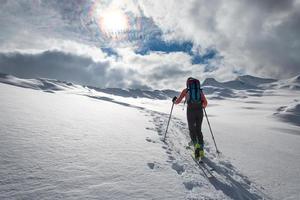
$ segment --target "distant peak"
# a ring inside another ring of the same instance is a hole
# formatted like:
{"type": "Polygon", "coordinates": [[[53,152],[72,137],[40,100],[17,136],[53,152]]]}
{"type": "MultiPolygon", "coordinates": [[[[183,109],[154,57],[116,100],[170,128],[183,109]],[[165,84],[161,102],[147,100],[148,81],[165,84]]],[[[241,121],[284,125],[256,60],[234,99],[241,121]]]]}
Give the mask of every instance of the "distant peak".
{"type": "Polygon", "coordinates": [[[252,79],[259,78],[254,76],[248,75],[242,75],[237,77],[238,78],[250,78],[252,79]]]}
{"type": "Polygon", "coordinates": [[[206,83],[219,82],[214,78],[206,78],[203,83],[203,84],[206,83]]]}
{"type": "Polygon", "coordinates": [[[299,75],[294,78],[295,82],[296,82],[300,83],[300,75],[299,75]]]}
{"type": "Polygon", "coordinates": [[[216,79],[212,78],[206,78],[202,84],[202,86],[210,86],[219,87],[223,87],[222,84],[223,83],[218,82],[216,79]]]}
{"type": "Polygon", "coordinates": [[[0,78],[6,78],[10,75],[4,73],[0,73],[0,78]]]}
{"type": "Polygon", "coordinates": [[[241,80],[245,79],[260,80],[269,80],[278,81],[276,79],[261,77],[260,77],[249,75],[240,75],[242,76],[238,76],[237,79],[241,79],[241,80]]]}
{"type": "Polygon", "coordinates": [[[212,77],[204,79],[207,80],[211,80],[216,81],[215,78],[210,78],[212,77]]]}

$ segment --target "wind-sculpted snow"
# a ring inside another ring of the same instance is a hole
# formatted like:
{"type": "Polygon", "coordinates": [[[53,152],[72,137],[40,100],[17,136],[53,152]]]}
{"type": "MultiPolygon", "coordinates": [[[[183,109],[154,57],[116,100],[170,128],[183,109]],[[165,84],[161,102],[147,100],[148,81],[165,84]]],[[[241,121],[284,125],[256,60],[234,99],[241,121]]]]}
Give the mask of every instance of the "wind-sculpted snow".
{"type": "Polygon", "coordinates": [[[287,122],[297,125],[295,126],[300,126],[300,104],[299,100],[294,100],[294,102],[293,102],[287,106],[282,106],[277,109],[277,112],[274,113],[275,116],[286,122],[287,122]]]}

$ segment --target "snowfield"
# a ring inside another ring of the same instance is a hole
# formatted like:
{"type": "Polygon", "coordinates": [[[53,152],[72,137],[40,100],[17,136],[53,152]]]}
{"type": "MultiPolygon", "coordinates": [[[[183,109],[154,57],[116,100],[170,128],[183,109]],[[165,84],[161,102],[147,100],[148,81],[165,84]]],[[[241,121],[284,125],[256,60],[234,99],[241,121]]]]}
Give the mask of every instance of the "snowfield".
{"type": "Polygon", "coordinates": [[[244,76],[232,81],[223,83],[210,79],[204,85],[203,90],[207,95],[209,104],[207,111],[221,156],[216,155],[212,139],[205,118],[203,123],[206,157],[206,169],[199,168],[192,159],[191,151],[188,147],[189,140],[184,105],[175,106],[166,141],[162,141],[165,132],[171,106],[171,99],[177,92],[172,90],[150,91],[115,89],[101,89],[77,85],[61,81],[45,79],[23,79],[1,74],[0,81],[0,199],[213,199],[300,199],[300,134],[299,111],[300,103],[299,76],[286,80],[263,79],[249,76],[244,76]]]}

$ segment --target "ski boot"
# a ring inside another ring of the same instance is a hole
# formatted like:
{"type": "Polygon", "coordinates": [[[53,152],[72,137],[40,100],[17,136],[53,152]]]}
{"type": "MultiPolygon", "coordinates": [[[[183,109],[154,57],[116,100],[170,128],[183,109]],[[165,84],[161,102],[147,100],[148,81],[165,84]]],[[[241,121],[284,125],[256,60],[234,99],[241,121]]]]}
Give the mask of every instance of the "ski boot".
{"type": "Polygon", "coordinates": [[[199,154],[200,158],[203,159],[204,157],[204,144],[202,144],[200,145],[199,154]]]}
{"type": "Polygon", "coordinates": [[[200,144],[196,143],[194,147],[195,149],[195,153],[194,151],[195,157],[196,158],[194,159],[199,160],[200,156],[201,147],[200,144]]]}

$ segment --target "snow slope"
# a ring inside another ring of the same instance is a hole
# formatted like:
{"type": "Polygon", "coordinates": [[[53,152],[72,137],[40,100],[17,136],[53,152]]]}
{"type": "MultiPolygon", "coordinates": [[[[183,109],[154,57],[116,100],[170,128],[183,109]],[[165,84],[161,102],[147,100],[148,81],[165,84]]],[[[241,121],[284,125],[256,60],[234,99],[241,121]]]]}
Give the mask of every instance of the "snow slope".
{"type": "Polygon", "coordinates": [[[145,139],[152,132],[144,128],[152,126],[147,117],[139,110],[117,104],[76,95],[62,93],[52,94],[31,90],[17,88],[1,84],[1,115],[1,156],[0,175],[1,179],[0,194],[1,199],[90,199],[155,199],[162,198],[171,199],[178,198],[182,199],[185,195],[185,189],[179,177],[172,171],[163,166],[155,173],[150,172],[154,171],[148,167],[154,161],[163,163],[167,156],[159,145],[151,145],[145,139]]]}
{"type": "MultiPolygon", "coordinates": [[[[300,162],[299,147],[299,125],[292,123],[292,119],[298,116],[299,91],[254,89],[238,90],[226,88],[232,95],[228,97],[219,92],[220,86],[208,94],[210,104],[207,109],[218,146],[222,153],[221,157],[216,156],[207,125],[204,120],[203,129],[206,147],[207,164],[215,169],[213,178],[207,178],[191,159],[191,150],[186,148],[189,141],[185,115],[182,106],[175,106],[167,137],[166,143],[161,141],[165,131],[170,109],[170,100],[161,100],[168,97],[165,92],[144,93],[143,99],[136,94],[142,91],[129,91],[124,95],[124,90],[109,89],[110,92],[55,80],[41,79],[25,80],[3,74],[0,78],[0,115],[1,119],[0,124],[0,199],[264,199],[299,199],[300,174],[299,167],[300,162]],[[289,120],[282,120],[278,115],[282,112],[290,112],[289,120]]],[[[174,91],[169,92],[170,97],[174,91]]]]}

